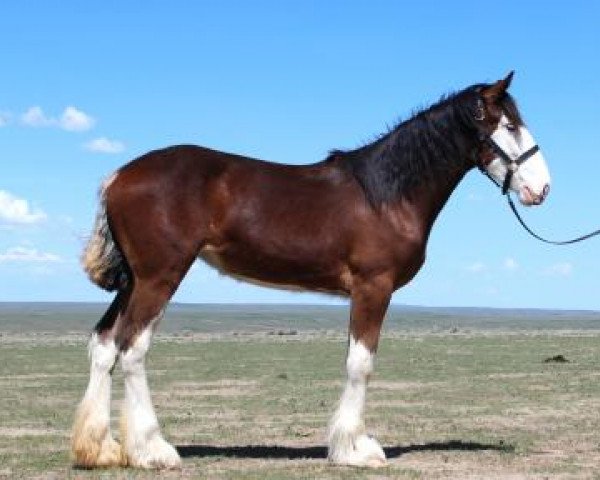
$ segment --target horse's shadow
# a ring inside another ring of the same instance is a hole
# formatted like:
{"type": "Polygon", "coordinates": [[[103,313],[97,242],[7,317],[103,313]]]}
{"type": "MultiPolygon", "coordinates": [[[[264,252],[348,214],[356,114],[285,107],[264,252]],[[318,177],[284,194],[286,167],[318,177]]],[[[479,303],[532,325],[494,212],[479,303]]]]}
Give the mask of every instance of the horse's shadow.
{"type": "MultiPolygon", "coordinates": [[[[317,446],[295,447],[272,445],[220,446],[207,445],[179,445],[177,449],[181,457],[218,457],[268,459],[325,459],[327,455],[327,446],[317,446]]],[[[396,458],[408,453],[433,451],[483,451],[487,450],[510,453],[514,451],[514,446],[507,445],[502,442],[496,444],[473,442],[467,442],[460,440],[450,440],[450,441],[402,446],[393,446],[383,448],[388,459],[396,458]]]]}

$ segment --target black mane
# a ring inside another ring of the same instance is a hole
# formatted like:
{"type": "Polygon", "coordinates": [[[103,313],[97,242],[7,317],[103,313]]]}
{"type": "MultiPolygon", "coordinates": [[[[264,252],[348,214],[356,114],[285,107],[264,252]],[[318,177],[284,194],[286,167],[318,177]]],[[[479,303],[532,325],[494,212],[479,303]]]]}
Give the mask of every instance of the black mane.
{"type": "MultiPolygon", "coordinates": [[[[409,119],[401,123],[372,143],[351,151],[336,150],[331,152],[329,159],[336,159],[353,174],[364,190],[369,201],[376,206],[408,195],[414,187],[433,177],[445,178],[447,173],[461,169],[468,169],[475,165],[475,158],[478,148],[478,126],[475,119],[479,92],[484,85],[475,85],[456,93],[442,98],[438,103],[415,114],[409,119]]],[[[506,94],[502,102],[502,108],[512,121],[518,125],[522,124],[516,105],[510,95],[506,94]]]]}

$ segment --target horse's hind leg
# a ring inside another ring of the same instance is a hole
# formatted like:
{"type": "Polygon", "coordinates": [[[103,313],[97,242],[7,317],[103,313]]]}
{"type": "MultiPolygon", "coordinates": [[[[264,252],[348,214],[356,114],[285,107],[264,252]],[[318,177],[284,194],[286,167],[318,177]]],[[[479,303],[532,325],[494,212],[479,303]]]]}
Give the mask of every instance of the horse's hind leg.
{"type": "Polygon", "coordinates": [[[165,305],[178,284],[169,286],[169,282],[143,280],[135,282],[130,301],[118,327],[116,338],[121,354],[121,363],[125,380],[125,399],[121,421],[121,439],[123,443],[123,451],[129,465],[146,468],[170,468],[179,467],[181,460],[175,448],[163,439],[151,399],[147,382],[144,362],[154,330],[162,317],[165,305]]]}
{"type": "Polygon", "coordinates": [[[378,342],[381,325],[391,296],[391,282],[383,278],[358,285],[352,293],[352,303],[348,350],[346,362],[347,374],[347,382],[337,410],[330,422],[328,459],[335,464],[376,467],[386,463],[385,453],[377,441],[366,433],[363,418],[363,414],[368,380],[373,370],[373,361],[378,342]]]}
{"type": "Polygon", "coordinates": [[[119,292],[109,308],[95,328],[89,342],[90,376],[86,392],[77,410],[72,432],[71,446],[75,464],[81,466],[87,467],[119,465],[123,463],[120,445],[113,439],[110,429],[110,405],[112,372],[117,358],[118,352],[113,336],[115,322],[127,294],[126,292],[119,292]]]}

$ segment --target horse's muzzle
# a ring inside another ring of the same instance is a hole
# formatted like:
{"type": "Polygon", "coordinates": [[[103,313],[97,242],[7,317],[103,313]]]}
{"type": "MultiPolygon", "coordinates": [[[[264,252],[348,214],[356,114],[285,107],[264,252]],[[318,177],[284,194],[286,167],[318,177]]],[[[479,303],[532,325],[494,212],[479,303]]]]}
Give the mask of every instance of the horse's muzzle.
{"type": "Polygon", "coordinates": [[[540,194],[535,194],[530,188],[526,186],[522,188],[519,192],[519,199],[522,204],[528,206],[537,206],[542,204],[549,194],[550,188],[549,184],[545,184],[540,194]]]}

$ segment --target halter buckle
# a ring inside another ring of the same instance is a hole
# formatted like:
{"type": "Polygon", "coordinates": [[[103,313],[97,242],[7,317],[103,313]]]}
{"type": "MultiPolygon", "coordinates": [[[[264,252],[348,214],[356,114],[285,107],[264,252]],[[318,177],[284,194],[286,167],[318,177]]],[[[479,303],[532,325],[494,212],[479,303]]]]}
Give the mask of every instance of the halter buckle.
{"type": "Polygon", "coordinates": [[[485,114],[485,107],[483,101],[480,99],[478,99],[477,104],[477,106],[474,118],[478,121],[482,121],[485,120],[486,115],[485,114]]]}

